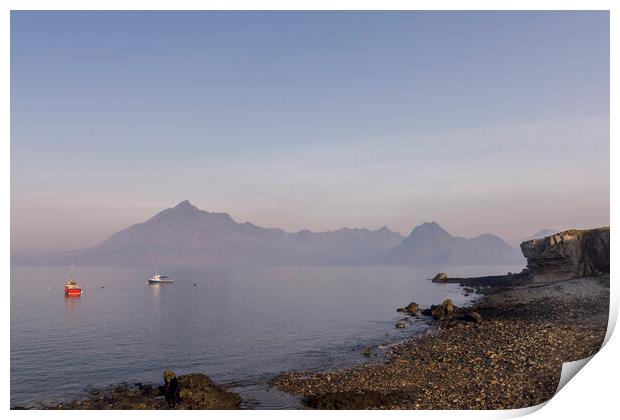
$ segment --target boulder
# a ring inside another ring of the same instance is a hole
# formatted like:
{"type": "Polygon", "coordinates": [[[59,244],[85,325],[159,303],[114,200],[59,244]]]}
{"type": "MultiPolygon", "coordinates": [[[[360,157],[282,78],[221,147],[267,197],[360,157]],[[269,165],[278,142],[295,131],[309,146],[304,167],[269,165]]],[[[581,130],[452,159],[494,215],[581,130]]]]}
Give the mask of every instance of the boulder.
{"type": "Polygon", "coordinates": [[[418,303],[412,302],[404,308],[404,312],[414,314],[418,312],[419,312],[419,305],[417,304],[418,303]]]}
{"type": "Polygon", "coordinates": [[[431,316],[438,320],[442,320],[451,318],[454,313],[456,308],[451,299],[446,299],[442,304],[437,306],[431,307],[431,316]]]}
{"type": "Polygon", "coordinates": [[[174,371],[166,370],[163,375],[164,379],[164,394],[165,400],[170,408],[183,409],[234,409],[239,407],[241,399],[238,395],[227,391],[214,384],[208,376],[200,373],[195,373],[184,375],[177,377],[174,371]]]}
{"type": "Polygon", "coordinates": [[[598,229],[584,230],[570,230],[543,238],[526,241],[521,244],[521,249],[527,260],[527,269],[531,273],[534,282],[550,282],[561,281],[575,278],[596,276],[602,274],[609,273],[610,261],[610,227],[603,227],[598,229]]]}
{"type": "Polygon", "coordinates": [[[191,374],[179,376],[178,380],[180,391],[179,393],[180,401],[177,408],[182,409],[238,409],[242,399],[236,394],[229,392],[214,384],[208,376],[200,373],[193,373],[191,374]]]}
{"type": "Polygon", "coordinates": [[[446,299],[441,305],[432,305],[431,308],[425,309],[422,312],[423,315],[431,316],[438,321],[440,327],[449,328],[462,324],[464,322],[470,322],[478,324],[482,324],[483,320],[481,314],[470,308],[460,308],[454,305],[450,299],[446,299]]]}
{"type": "Polygon", "coordinates": [[[444,282],[448,279],[448,275],[446,273],[440,272],[431,280],[434,282],[444,282]]]}
{"type": "Polygon", "coordinates": [[[179,404],[180,400],[180,387],[175,372],[170,370],[166,370],[163,374],[164,382],[164,394],[165,400],[170,407],[175,407],[179,404]]]}

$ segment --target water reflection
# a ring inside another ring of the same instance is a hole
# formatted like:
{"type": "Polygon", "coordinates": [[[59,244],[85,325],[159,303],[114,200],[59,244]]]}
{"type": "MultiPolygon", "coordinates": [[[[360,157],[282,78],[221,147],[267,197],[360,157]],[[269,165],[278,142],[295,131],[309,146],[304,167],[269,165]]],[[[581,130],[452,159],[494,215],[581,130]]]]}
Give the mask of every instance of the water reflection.
{"type": "MultiPolygon", "coordinates": [[[[279,408],[289,405],[273,390],[265,391],[264,382],[284,370],[326,370],[368,361],[361,351],[366,346],[376,347],[398,341],[426,327],[413,323],[405,333],[393,327],[401,315],[394,310],[414,300],[423,308],[450,298],[459,307],[467,301],[455,284],[438,284],[424,280],[447,268],[441,266],[424,269],[395,266],[359,267],[188,267],[166,270],[179,280],[175,285],[145,285],[145,267],[84,267],[82,276],[87,293],[80,297],[64,298],[59,286],[48,288],[41,278],[65,278],[65,267],[11,267],[11,405],[22,405],[33,399],[47,398],[51,401],[74,398],[86,388],[101,387],[127,380],[150,382],[159,381],[163,370],[170,368],[179,372],[205,372],[219,383],[235,383],[242,396],[264,408],[279,408]],[[73,349],[70,363],[66,362],[67,349],[73,349]]],[[[450,267],[450,272],[466,276],[520,271],[517,267],[468,267],[450,267]]]]}
{"type": "Polygon", "coordinates": [[[81,296],[65,296],[65,316],[67,320],[76,320],[78,317],[78,313],[79,307],[81,300],[81,296]]]}
{"type": "Polygon", "coordinates": [[[161,285],[157,284],[147,284],[151,295],[154,299],[155,302],[159,303],[159,302],[161,298],[161,285]]]}
{"type": "Polygon", "coordinates": [[[156,284],[148,283],[149,282],[146,283],[154,302],[158,305],[156,305],[158,308],[161,300],[161,297],[162,289],[170,285],[164,284],[156,284]]]}

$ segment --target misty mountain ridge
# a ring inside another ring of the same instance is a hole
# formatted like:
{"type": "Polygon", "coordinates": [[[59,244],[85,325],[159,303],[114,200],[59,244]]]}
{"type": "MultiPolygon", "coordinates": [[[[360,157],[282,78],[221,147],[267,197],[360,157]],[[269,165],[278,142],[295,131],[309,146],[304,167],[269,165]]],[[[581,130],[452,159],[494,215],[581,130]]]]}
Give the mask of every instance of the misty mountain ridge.
{"type": "Polygon", "coordinates": [[[426,222],[414,228],[410,235],[396,248],[387,255],[386,261],[390,263],[413,265],[464,265],[477,264],[481,265],[504,264],[519,264],[525,261],[523,255],[498,236],[490,234],[485,234],[469,239],[452,235],[435,222],[426,222]]]}
{"type": "Polygon", "coordinates": [[[174,207],[163,210],[144,222],[133,225],[116,233],[97,245],[77,253],[66,254],[55,263],[118,265],[151,264],[157,265],[196,264],[225,264],[252,263],[282,265],[412,264],[416,265],[427,264],[506,264],[524,262],[521,254],[496,235],[487,234],[470,239],[453,236],[435,222],[422,224],[414,228],[408,238],[385,227],[375,230],[363,228],[345,228],[323,232],[313,232],[306,229],[291,233],[278,228],[263,228],[249,222],[239,223],[226,213],[213,213],[199,209],[188,201],[183,201],[174,207]]]}
{"type": "Polygon", "coordinates": [[[384,227],[378,230],[342,228],[335,231],[317,232],[302,230],[296,233],[290,233],[278,228],[263,228],[248,222],[238,223],[227,213],[213,213],[201,210],[184,200],[175,207],[164,210],[145,222],[134,225],[115,234],[105,241],[77,255],[75,260],[88,264],[129,264],[133,263],[154,264],[264,263],[269,264],[348,264],[379,263],[382,256],[402,242],[403,236],[384,227]]]}

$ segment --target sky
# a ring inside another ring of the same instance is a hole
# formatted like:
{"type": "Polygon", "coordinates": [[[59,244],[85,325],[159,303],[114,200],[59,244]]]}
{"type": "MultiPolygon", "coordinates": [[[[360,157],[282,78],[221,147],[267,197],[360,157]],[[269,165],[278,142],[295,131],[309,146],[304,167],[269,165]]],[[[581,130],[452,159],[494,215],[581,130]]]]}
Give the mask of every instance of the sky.
{"type": "Polygon", "coordinates": [[[609,12],[15,12],[11,13],[11,239],[13,251],[70,250],[92,246],[117,231],[187,199],[203,210],[228,213],[237,221],[294,231],[305,229],[323,231],[346,227],[390,228],[406,234],[423,221],[436,221],[454,235],[469,237],[492,232],[514,244],[542,228],[565,229],[609,225],[609,12]]]}

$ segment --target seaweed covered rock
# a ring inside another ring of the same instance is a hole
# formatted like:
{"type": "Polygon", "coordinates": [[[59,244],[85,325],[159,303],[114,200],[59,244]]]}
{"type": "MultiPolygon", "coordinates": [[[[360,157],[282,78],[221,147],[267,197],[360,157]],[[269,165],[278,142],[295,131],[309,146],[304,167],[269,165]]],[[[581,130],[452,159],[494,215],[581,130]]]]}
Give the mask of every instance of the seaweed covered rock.
{"type": "Polygon", "coordinates": [[[408,313],[415,314],[415,313],[419,312],[419,306],[417,303],[413,302],[412,302],[404,308],[406,313],[408,313]]]}
{"type": "Polygon", "coordinates": [[[483,321],[482,316],[477,312],[470,308],[460,308],[453,304],[453,303],[450,299],[446,299],[441,305],[433,305],[429,308],[422,310],[423,315],[431,316],[440,323],[441,326],[450,327],[454,326],[459,322],[472,322],[480,325],[483,321]]]}
{"type": "Polygon", "coordinates": [[[47,408],[64,409],[146,409],[152,410],[157,409],[238,409],[242,399],[236,394],[228,391],[214,384],[208,376],[200,373],[195,373],[178,376],[172,370],[166,370],[163,374],[164,384],[160,386],[139,383],[129,386],[125,383],[114,386],[110,391],[105,393],[97,389],[90,392],[90,398],[63,403],[47,408]]]}
{"type": "Polygon", "coordinates": [[[431,308],[431,316],[436,319],[439,320],[447,319],[451,318],[454,313],[455,309],[455,305],[453,303],[451,299],[446,299],[441,305],[435,306],[431,308]]]}
{"type": "Polygon", "coordinates": [[[419,306],[417,303],[413,302],[410,303],[410,304],[403,308],[399,308],[398,307],[397,312],[402,312],[410,314],[417,314],[419,311],[419,306]]]}
{"type": "Polygon", "coordinates": [[[236,394],[229,392],[214,384],[208,376],[200,373],[193,373],[191,374],[179,376],[178,381],[180,391],[179,392],[180,401],[177,408],[182,409],[234,409],[238,408],[241,402],[241,398],[236,394]]]}

